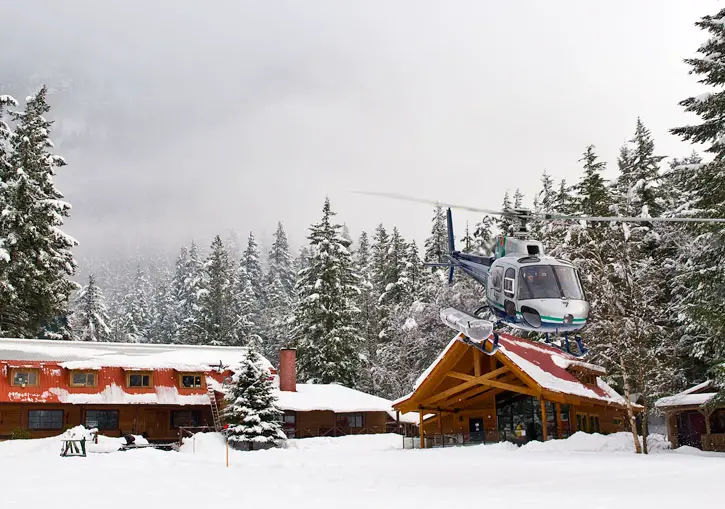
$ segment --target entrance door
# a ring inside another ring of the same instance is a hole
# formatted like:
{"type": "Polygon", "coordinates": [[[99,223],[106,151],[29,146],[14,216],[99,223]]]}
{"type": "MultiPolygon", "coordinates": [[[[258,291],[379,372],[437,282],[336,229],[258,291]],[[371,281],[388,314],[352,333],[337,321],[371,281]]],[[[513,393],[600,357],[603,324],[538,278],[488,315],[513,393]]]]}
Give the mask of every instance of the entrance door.
{"type": "Polygon", "coordinates": [[[706,427],[704,415],[697,411],[688,411],[681,413],[678,417],[678,423],[679,433],[678,439],[680,445],[688,445],[693,447],[702,448],[702,443],[701,436],[706,433],[706,427]]]}
{"type": "Polygon", "coordinates": [[[484,442],[484,429],[483,418],[475,417],[477,418],[469,418],[469,425],[470,441],[475,442],[484,442]]]}
{"type": "Polygon", "coordinates": [[[144,410],[144,430],[148,437],[149,438],[157,438],[159,433],[161,423],[159,422],[160,412],[153,410],[144,410]]]}

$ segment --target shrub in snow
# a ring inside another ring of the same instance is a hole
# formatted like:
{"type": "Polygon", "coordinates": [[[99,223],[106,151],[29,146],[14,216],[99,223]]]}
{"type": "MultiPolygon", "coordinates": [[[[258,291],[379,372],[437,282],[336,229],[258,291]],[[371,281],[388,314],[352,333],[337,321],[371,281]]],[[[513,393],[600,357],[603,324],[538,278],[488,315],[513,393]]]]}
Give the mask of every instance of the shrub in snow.
{"type": "Polygon", "coordinates": [[[223,412],[224,421],[229,425],[226,431],[229,443],[232,447],[245,450],[262,449],[281,445],[287,438],[282,430],[280,418],[282,413],[277,406],[269,371],[262,366],[261,359],[254,346],[251,346],[247,356],[240,368],[233,377],[231,386],[226,396],[227,404],[223,412]]]}

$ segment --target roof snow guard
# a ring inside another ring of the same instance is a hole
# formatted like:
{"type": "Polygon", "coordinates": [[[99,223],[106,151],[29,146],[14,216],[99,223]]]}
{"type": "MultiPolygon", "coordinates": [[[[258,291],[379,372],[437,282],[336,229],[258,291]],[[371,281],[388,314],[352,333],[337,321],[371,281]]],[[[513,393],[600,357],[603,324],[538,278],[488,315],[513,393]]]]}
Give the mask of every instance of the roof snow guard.
{"type": "MultiPolygon", "coordinates": [[[[487,383],[496,387],[517,387],[520,392],[549,400],[565,402],[579,400],[625,408],[626,404],[624,398],[599,377],[607,373],[602,367],[584,362],[577,358],[554,347],[499,332],[499,348],[493,356],[498,366],[504,365],[496,371],[505,372],[509,377],[513,376],[524,385],[513,386],[510,380],[490,378],[487,383]],[[592,374],[596,383],[586,383],[581,378],[580,373],[592,374]]],[[[467,381],[468,385],[475,384],[469,370],[473,363],[465,365],[468,374],[460,372],[461,363],[470,358],[471,353],[475,348],[466,344],[459,339],[461,335],[457,335],[446,347],[437,359],[417,380],[413,392],[393,403],[396,408],[406,411],[418,409],[426,401],[441,400],[435,393],[444,394],[441,383],[448,377],[467,381]],[[458,365],[459,372],[454,371],[458,365]]],[[[452,387],[448,392],[456,392],[452,387]]]]}

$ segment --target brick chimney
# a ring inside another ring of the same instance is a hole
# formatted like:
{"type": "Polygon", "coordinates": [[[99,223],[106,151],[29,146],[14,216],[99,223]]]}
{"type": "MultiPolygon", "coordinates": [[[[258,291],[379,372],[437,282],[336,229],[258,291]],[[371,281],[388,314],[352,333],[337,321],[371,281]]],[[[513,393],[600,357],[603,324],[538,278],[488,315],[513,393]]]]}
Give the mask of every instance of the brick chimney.
{"type": "Polygon", "coordinates": [[[279,372],[280,388],[281,391],[296,392],[296,350],[292,348],[284,348],[280,350],[279,372]]]}

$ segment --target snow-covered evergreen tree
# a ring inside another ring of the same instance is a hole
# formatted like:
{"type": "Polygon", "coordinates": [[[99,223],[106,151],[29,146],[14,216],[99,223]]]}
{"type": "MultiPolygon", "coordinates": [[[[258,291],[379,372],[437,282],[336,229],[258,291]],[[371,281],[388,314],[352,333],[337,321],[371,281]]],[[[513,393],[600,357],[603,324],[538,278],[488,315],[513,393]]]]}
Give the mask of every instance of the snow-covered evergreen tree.
{"type": "Polygon", "coordinates": [[[223,411],[223,419],[229,425],[225,432],[232,447],[248,450],[260,449],[282,444],[287,438],[283,431],[280,419],[282,411],[278,408],[271,379],[271,374],[263,365],[253,343],[249,349],[246,357],[234,374],[226,396],[227,404],[223,411]]]}
{"type": "Polygon", "coordinates": [[[123,315],[121,318],[119,326],[124,342],[142,343],[149,342],[151,319],[150,309],[148,301],[149,289],[149,284],[146,275],[139,264],[132,285],[128,294],[125,296],[123,304],[123,315]]]}
{"type": "MultiPolygon", "coordinates": [[[[714,156],[710,163],[698,166],[690,172],[688,185],[692,198],[686,212],[694,216],[725,217],[725,77],[722,71],[725,60],[725,7],[713,15],[705,16],[697,22],[697,26],[708,33],[709,39],[697,49],[699,56],[685,60],[691,67],[691,73],[699,76],[699,82],[711,87],[709,92],[688,98],[680,102],[687,112],[694,113],[700,117],[700,122],[670,130],[685,140],[706,145],[706,150],[714,156]]],[[[725,230],[721,224],[702,224],[692,225],[693,242],[680,258],[678,279],[682,282],[680,300],[677,305],[677,311],[688,323],[683,340],[689,346],[690,356],[709,368],[711,376],[721,377],[725,372],[725,315],[722,311],[723,296],[725,292],[725,258],[722,253],[725,245],[725,230]]]]}
{"type": "Polygon", "coordinates": [[[218,234],[212,242],[209,255],[204,265],[204,290],[200,299],[200,324],[204,343],[215,345],[233,345],[238,344],[237,333],[237,318],[235,314],[234,269],[221,238],[218,234]]]}
{"type": "Polygon", "coordinates": [[[425,261],[432,263],[446,263],[448,255],[447,224],[446,211],[440,205],[436,205],[432,221],[431,235],[425,240],[425,261]]]}
{"type": "Polygon", "coordinates": [[[376,393],[374,381],[372,374],[377,364],[378,335],[380,330],[380,325],[378,319],[379,314],[378,299],[375,292],[374,279],[370,241],[366,232],[362,232],[358,241],[358,247],[353,256],[353,263],[359,274],[359,279],[358,283],[359,293],[355,300],[355,304],[359,311],[357,315],[357,325],[362,341],[362,369],[358,387],[365,392],[376,393]]]}
{"type": "Polygon", "coordinates": [[[81,341],[107,341],[111,332],[108,325],[109,321],[106,309],[103,295],[100,288],[96,283],[95,278],[93,274],[89,274],[88,285],[84,286],[77,295],[75,300],[74,311],[71,320],[71,325],[75,339],[81,341]]]}
{"type": "MultiPolygon", "coordinates": [[[[510,234],[518,229],[518,221],[509,217],[502,216],[496,221],[498,227],[502,234],[510,234]]],[[[510,196],[508,190],[504,193],[504,198],[502,203],[501,210],[505,212],[511,211],[513,208],[510,196]]]]}
{"type": "MultiPolygon", "coordinates": [[[[11,132],[10,127],[5,120],[5,107],[10,106],[17,106],[17,101],[9,95],[0,95],[0,306],[9,306],[17,297],[15,287],[9,282],[9,272],[10,254],[8,248],[11,224],[10,220],[12,189],[8,184],[11,178],[11,166],[9,160],[10,148],[8,142],[11,132]]],[[[4,336],[3,327],[7,327],[0,318],[0,336],[4,336]]]]}
{"type": "Polygon", "coordinates": [[[296,288],[298,299],[294,310],[293,335],[298,348],[301,375],[307,379],[322,383],[337,382],[353,388],[358,380],[362,342],[357,325],[357,309],[354,304],[359,291],[357,287],[358,277],[353,268],[347,242],[341,235],[341,226],[332,222],[333,215],[328,198],[323,206],[323,216],[320,222],[311,226],[308,238],[310,242],[310,266],[300,273],[296,288]]]}
{"type": "Polygon", "coordinates": [[[269,268],[265,280],[270,281],[275,278],[279,280],[286,297],[291,298],[294,292],[295,277],[296,277],[290,252],[287,237],[281,222],[279,222],[274,237],[274,241],[268,254],[269,268]]]}
{"type": "Polygon", "coordinates": [[[497,221],[491,216],[484,216],[480,222],[476,224],[476,227],[473,234],[473,240],[472,253],[486,256],[491,255],[493,251],[494,235],[494,227],[497,221]]]}
{"type": "MultiPolygon", "coordinates": [[[[45,337],[57,339],[71,337],[66,325],[70,294],[80,287],[68,278],[75,273],[76,263],[70,250],[78,243],[61,230],[65,218],[69,217],[71,207],[56,188],[54,181],[56,170],[66,164],[62,158],[49,152],[53,145],[50,139],[52,123],[44,117],[50,108],[46,100],[47,90],[44,86],[35,94],[27,98],[25,110],[10,112],[15,126],[10,142],[9,154],[3,156],[5,166],[2,184],[2,216],[0,238],[3,244],[0,259],[0,272],[4,281],[0,304],[0,334],[18,337],[45,337]]],[[[4,105],[12,101],[3,96],[4,105]]],[[[3,136],[7,136],[7,130],[3,124],[3,136]]]]}
{"type": "Polygon", "coordinates": [[[178,325],[176,313],[177,309],[177,303],[174,299],[171,279],[167,271],[166,276],[158,279],[152,290],[152,299],[153,305],[151,310],[150,337],[150,341],[154,343],[172,343],[176,337],[177,333],[178,325]]]}
{"type": "Polygon", "coordinates": [[[197,246],[193,241],[189,249],[182,248],[176,264],[172,285],[173,294],[176,302],[176,312],[177,330],[174,342],[182,344],[200,344],[203,340],[201,324],[201,300],[205,292],[203,273],[203,263],[197,246]]]}
{"type": "Polygon", "coordinates": [[[250,232],[248,237],[247,246],[242,255],[242,265],[250,279],[256,297],[261,306],[265,305],[266,299],[264,288],[264,277],[260,257],[258,245],[252,232],[250,232]]]}

